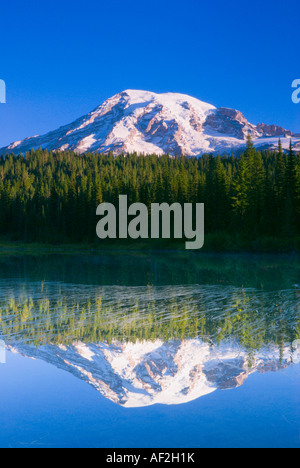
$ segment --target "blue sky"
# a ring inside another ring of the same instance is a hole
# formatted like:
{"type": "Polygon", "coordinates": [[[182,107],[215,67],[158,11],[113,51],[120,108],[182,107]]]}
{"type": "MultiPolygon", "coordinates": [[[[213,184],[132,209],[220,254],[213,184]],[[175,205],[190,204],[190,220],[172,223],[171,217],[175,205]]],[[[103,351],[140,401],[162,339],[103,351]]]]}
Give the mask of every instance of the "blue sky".
{"type": "Polygon", "coordinates": [[[92,110],[104,100],[125,89],[144,89],[156,92],[176,92],[185,93],[220,107],[231,107],[241,110],[252,123],[277,123],[300,133],[300,105],[291,103],[292,81],[300,77],[299,42],[300,0],[243,2],[239,1],[165,0],[143,2],[135,0],[85,1],[53,0],[49,2],[17,0],[13,2],[1,2],[0,10],[1,30],[0,65],[0,79],[5,80],[7,87],[7,104],[0,104],[0,146],[37,134],[41,134],[66,124],[92,110]]]}

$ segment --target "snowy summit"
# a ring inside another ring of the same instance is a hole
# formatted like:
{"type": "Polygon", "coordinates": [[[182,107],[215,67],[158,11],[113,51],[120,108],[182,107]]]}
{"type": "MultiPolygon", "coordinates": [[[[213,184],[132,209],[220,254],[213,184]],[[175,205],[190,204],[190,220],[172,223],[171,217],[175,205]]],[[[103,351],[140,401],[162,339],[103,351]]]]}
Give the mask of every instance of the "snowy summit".
{"type": "MultiPolygon", "coordinates": [[[[41,148],[51,150],[70,150],[81,154],[87,152],[112,152],[116,154],[135,152],[147,154],[152,153],[160,155],[167,153],[171,155],[199,156],[205,153],[222,153],[242,149],[249,133],[256,147],[275,148],[281,136],[284,149],[288,147],[290,140],[294,135],[289,131],[279,126],[262,124],[254,125],[248,122],[241,112],[227,108],[218,108],[187,95],[172,93],[158,94],[146,91],[126,90],[108,99],[93,111],[70,124],[62,127],[43,136],[37,136],[18,141],[0,150],[0,155],[11,153],[24,153],[29,150],[41,148]]],[[[300,138],[292,138],[295,149],[300,148],[300,138]]]]}

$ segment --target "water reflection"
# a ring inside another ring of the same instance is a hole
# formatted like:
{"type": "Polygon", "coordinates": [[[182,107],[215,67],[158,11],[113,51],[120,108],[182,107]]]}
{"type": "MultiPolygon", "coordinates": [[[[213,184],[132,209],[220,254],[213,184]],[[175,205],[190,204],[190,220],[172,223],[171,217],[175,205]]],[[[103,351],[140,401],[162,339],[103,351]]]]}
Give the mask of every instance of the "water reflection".
{"type": "Polygon", "coordinates": [[[186,402],[220,389],[229,389],[242,385],[251,373],[276,371],[297,362],[299,351],[292,345],[299,338],[300,322],[300,287],[296,284],[289,289],[272,291],[219,285],[130,286],[97,286],[46,281],[37,282],[12,279],[0,281],[0,332],[9,350],[30,357],[42,359],[72,373],[90,384],[103,395],[118,404],[129,407],[150,405],[155,403],[174,404],[186,402]]]}
{"type": "Polygon", "coordinates": [[[238,345],[230,342],[223,342],[220,346],[206,343],[199,339],[189,339],[164,342],[159,340],[133,343],[125,343],[115,342],[109,345],[107,343],[87,344],[79,342],[67,346],[63,345],[55,346],[50,344],[39,348],[21,343],[7,346],[9,350],[33,358],[41,359],[71,373],[89,383],[104,396],[114,402],[127,407],[134,407],[145,406],[157,403],[166,404],[178,404],[190,401],[210,393],[219,388],[223,390],[235,388],[243,384],[250,374],[257,371],[261,373],[280,370],[292,364],[293,356],[288,346],[281,349],[274,347],[268,347],[251,354],[238,345]]]}

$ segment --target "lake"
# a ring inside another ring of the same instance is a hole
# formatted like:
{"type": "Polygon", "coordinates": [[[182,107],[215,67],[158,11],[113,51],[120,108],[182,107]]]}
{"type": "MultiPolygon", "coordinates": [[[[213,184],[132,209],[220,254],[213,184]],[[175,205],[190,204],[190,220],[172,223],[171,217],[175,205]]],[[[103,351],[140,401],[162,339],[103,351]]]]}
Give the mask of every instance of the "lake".
{"type": "Polygon", "coordinates": [[[0,447],[61,447],[150,448],[259,447],[299,447],[300,321],[300,263],[297,255],[217,255],[182,252],[178,253],[94,252],[83,255],[0,255],[0,447]]]}

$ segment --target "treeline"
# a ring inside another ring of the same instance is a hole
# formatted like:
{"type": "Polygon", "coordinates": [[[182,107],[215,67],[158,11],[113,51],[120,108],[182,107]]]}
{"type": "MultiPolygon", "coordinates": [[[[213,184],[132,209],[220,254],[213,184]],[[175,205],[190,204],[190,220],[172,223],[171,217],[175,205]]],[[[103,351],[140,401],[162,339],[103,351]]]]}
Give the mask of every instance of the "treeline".
{"type": "Polygon", "coordinates": [[[0,158],[0,235],[2,239],[29,242],[65,243],[97,241],[96,232],[96,207],[104,201],[117,205],[119,194],[128,195],[128,203],[141,202],[149,206],[155,202],[205,203],[205,233],[236,236],[246,239],[254,239],[260,236],[295,239],[300,233],[300,157],[291,150],[286,155],[279,144],[279,152],[257,151],[249,138],[246,151],[239,157],[206,155],[199,158],[171,158],[166,155],[161,157],[150,155],[143,157],[133,154],[118,156],[88,153],[81,156],[71,152],[50,152],[41,149],[17,156],[13,154],[0,158]]]}
{"type": "Polygon", "coordinates": [[[220,345],[224,341],[237,343],[248,350],[258,350],[272,344],[281,349],[299,339],[300,321],[298,312],[299,294],[297,290],[285,292],[284,296],[280,293],[270,296],[249,290],[198,287],[180,296],[178,288],[158,290],[149,287],[140,289],[134,288],[114,289],[96,288],[72,289],[72,285],[64,285],[41,283],[35,283],[34,288],[28,292],[25,286],[19,294],[8,290],[4,291],[0,299],[0,319],[2,336],[7,343],[13,343],[18,340],[38,346],[50,343],[65,345],[78,341],[89,343],[105,342],[112,343],[114,339],[123,342],[149,341],[177,339],[181,340],[198,337],[207,342],[220,345]]]}

